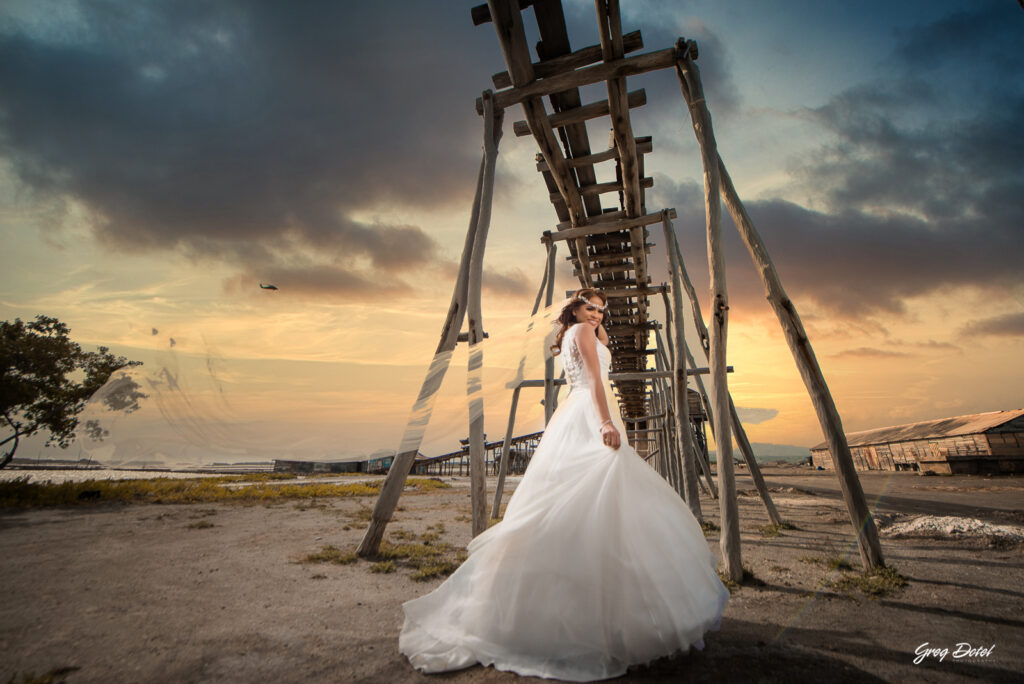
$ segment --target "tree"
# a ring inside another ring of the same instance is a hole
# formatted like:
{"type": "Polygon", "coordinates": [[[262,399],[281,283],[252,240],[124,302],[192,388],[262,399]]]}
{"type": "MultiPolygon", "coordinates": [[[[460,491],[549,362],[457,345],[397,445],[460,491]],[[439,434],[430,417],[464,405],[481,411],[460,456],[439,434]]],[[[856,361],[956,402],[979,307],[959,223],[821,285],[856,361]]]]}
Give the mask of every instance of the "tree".
{"type": "MultiPolygon", "coordinates": [[[[49,432],[48,445],[55,444],[65,449],[74,441],[79,415],[92,395],[108,381],[112,374],[121,369],[142,364],[110,353],[108,348],[101,346],[94,352],[85,351],[69,337],[70,329],[56,318],[39,315],[34,321],[26,323],[18,319],[0,322],[0,412],[4,428],[13,433],[0,441],[6,452],[0,456],[0,468],[5,467],[12,459],[21,439],[41,431],[49,432]]],[[[124,389],[107,402],[117,402],[119,409],[129,412],[138,408],[138,400],[146,397],[126,374],[124,389]]]]}

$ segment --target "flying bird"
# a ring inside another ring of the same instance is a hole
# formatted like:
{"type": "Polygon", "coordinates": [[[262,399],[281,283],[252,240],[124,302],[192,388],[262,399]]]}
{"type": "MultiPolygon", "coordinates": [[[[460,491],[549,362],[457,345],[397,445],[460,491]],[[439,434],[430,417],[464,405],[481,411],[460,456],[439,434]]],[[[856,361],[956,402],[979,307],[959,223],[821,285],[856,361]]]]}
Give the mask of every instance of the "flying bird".
{"type": "Polygon", "coordinates": [[[258,286],[262,289],[271,290],[278,290],[279,288],[273,284],[269,284],[265,285],[261,282],[258,286]]]}

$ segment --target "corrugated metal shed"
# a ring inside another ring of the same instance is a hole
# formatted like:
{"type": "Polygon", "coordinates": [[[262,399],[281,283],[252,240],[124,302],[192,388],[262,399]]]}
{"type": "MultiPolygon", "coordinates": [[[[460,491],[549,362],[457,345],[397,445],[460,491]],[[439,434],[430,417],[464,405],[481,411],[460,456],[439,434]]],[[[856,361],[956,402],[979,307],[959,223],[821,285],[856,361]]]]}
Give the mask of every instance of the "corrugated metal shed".
{"type": "MultiPolygon", "coordinates": [[[[855,432],[846,434],[849,447],[886,443],[930,439],[977,434],[982,433],[1024,416],[1024,409],[1018,409],[974,414],[855,432]]],[[[812,451],[828,449],[827,441],[811,447],[812,451]]]]}

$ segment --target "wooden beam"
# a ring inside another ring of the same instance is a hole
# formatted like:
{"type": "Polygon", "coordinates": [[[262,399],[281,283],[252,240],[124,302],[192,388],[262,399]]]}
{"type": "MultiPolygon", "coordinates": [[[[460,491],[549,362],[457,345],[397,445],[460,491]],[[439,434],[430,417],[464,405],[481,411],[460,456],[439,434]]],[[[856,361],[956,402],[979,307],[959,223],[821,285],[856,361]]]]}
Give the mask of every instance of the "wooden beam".
{"type": "MultiPolygon", "coordinates": [[[[604,151],[580,157],[567,158],[568,164],[572,167],[591,165],[605,161],[618,159],[618,151],[616,147],[611,147],[604,151]]],[[[636,138],[637,155],[647,154],[652,152],[653,148],[652,140],[650,136],[636,138]]],[[[537,170],[542,172],[547,170],[547,166],[542,162],[537,162],[537,170]]]]}
{"type": "MultiPolygon", "coordinates": [[[[605,194],[622,190],[622,186],[616,182],[608,182],[604,183],[597,183],[583,186],[578,189],[581,196],[587,196],[605,194]]],[[[648,177],[640,180],[640,186],[646,188],[653,187],[653,178],[648,177]]],[[[552,194],[549,200],[554,201],[562,197],[557,194],[552,194]]]]}
{"type": "MultiPolygon", "coordinates": [[[[642,201],[641,190],[642,184],[639,176],[635,140],[632,132],[626,95],[625,76],[620,76],[607,81],[608,99],[614,139],[619,152],[626,216],[631,217],[639,215],[642,201]]],[[[602,52],[605,62],[609,63],[623,58],[621,23],[618,0],[608,0],[597,3],[602,52]]]]}
{"type": "MultiPolygon", "coordinates": [[[[675,47],[647,53],[560,73],[524,86],[518,86],[495,94],[495,107],[506,108],[532,97],[541,97],[562,91],[608,80],[613,78],[636,75],[674,66],[676,57],[675,47]]],[[[482,101],[478,97],[477,112],[482,112],[482,101]]]]}
{"type": "MultiPolygon", "coordinates": [[[[726,266],[721,227],[721,197],[717,145],[698,70],[687,49],[679,49],[684,54],[677,63],[677,74],[688,103],[694,132],[700,148],[704,180],[708,261],[712,305],[709,314],[710,326],[709,342],[710,350],[709,363],[712,369],[712,400],[715,407],[714,421],[716,441],[718,447],[717,472],[720,495],[721,549],[725,574],[731,581],[740,582],[743,576],[738,507],[736,496],[732,447],[733,439],[728,408],[729,398],[727,374],[725,370],[728,315],[729,304],[726,282],[726,266]]],[[[681,40],[680,48],[686,48],[688,44],[681,40]]]]}
{"type": "MultiPolygon", "coordinates": [[[[658,212],[630,219],[622,219],[609,222],[603,222],[591,219],[587,224],[574,228],[570,228],[553,233],[545,230],[544,235],[555,241],[571,239],[581,236],[601,235],[645,226],[662,221],[662,213],[658,212]]],[[[670,216],[675,216],[675,209],[669,209],[670,216]]]]}
{"type": "MultiPolygon", "coordinates": [[[[474,26],[478,26],[492,21],[492,17],[490,9],[487,4],[471,7],[471,16],[474,26]]],[[[520,10],[525,9],[532,5],[534,0],[518,0],[520,10]]]]}
{"type": "MultiPolygon", "coordinates": [[[[642,219],[645,221],[639,225],[647,225],[661,220],[661,213],[649,214],[643,217],[627,218],[623,217],[620,212],[613,212],[604,214],[598,217],[593,217],[588,219],[585,225],[579,227],[596,226],[603,226],[618,221],[620,222],[618,230],[623,230],[628,229],[637,224],[632,222],[642,219]],[[649,220],[652,216],[657,218],[653,220],[649,220]]],[[[553,235],[575,228],[565,221],[556,225],[556,231],[553,235]]],[[[676,218],[676,209],[668,209],[671,218],[676,218]]]]}
{"type": "MultiPolygon", "coordinates": [[[[608,115],[610,111],[608,100],[603,100],[583,106],[563,111],[548,116],[548,124],[554,128],[562,127],[570,124],[583,122],[608,115]]],[[[629,93],[627,97],[627,104],[630,109],[645,105],[647,101],[645,90],[641,88],[629,93]]],[[[514,132],[517,137],[524,137],[530,135],[532,131],[526,121],[518,121],[513,124],[514,132]]]]}
{"type": "MultiPolygon", "coordinates": [[[[594,45],[563,55],[539,62],[532,63],[536,78],[541,79],[569,70],[573,70],[602,60],[601,45],[594,45]]],[[[642,48],[643,44],[641,33],[638,29],[623,36],[624,53],[628,54],[642,48]]],[[[492,82],[498,91],[512,86],[512,82],[509,72],[505,71],[492,75],[492,82]]]]}

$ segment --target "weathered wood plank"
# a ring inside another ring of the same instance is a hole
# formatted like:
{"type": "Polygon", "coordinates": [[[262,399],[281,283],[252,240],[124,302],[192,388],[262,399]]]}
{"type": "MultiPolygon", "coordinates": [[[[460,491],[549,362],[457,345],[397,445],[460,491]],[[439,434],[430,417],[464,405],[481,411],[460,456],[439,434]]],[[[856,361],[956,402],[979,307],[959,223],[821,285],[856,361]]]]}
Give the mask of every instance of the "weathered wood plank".
{"type": "MultiPolygon", "coordinates": [[[[543,61],[533,63],[535,78],[542,79],[563,72],[592,64],[602,59],[601,48],[600,44],[586,47],[571,53],[543,61]]],[[[627,54],[643,48],[643,41],[641,33],[638,29],[623,36],[624,52],[627,54]]],[[[509,73],[505,71],[493,75],[492,79],[495,89],[499,90],[513,86],[509,73]]]]}
{"type": "MultiPolygon", "coordinates": [[[[555,113],[548,117],[548,124],[554,128],[562,127],[571,124],[580,123],[597,118],[608,115],[610,111],[608,100],[603,100],[583,106],[555,113]]],[[[629,93],[627,97],[627,106],[632,109],[645,105],[647,103],[645,89],[639,89],[629,93]]],[[[529,136],[532,132],[527,121],[516,121],[513,125],[514,134],[518,137],[529,136]]]]}
{"type": "MultiPolygon", "coordinates": [[[[615,78],[641,74],[674,66],[676,57],[675,47],[638,55],[557,74],[524,86],[518,86],[495,94],[496,107],[506,108],[532,97],[539,97],[573,88],[581,87],[615,78]]],[[[477,112],[482,110],[482,101],[478,99],[477,112]]]]}

